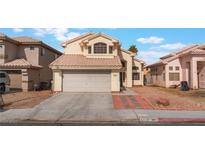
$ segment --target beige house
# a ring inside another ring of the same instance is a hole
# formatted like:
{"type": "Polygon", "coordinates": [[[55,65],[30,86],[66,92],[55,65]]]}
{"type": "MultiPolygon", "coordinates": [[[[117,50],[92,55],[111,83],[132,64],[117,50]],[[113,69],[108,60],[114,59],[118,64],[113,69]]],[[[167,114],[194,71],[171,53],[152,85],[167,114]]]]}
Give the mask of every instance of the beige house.
{"type": "Polygon", "coordinates": [[[50,82],[52,79],[52,70],[48,67],[51,62],[52,62],[62,54],[58,51],[42,42],[42,41],[37,40],[30,37],[14,37],[12,38],[0,33],[0,70],[2,70],[8,73],[10,77],[11,81],[11,83],[10,87],[13,88],[19,88],[25,91],[32,90],[34,85],[34,84],[38,84],[41,82],[50,82]]]}
{"type": "Polygon", "coordinates": [[[87,33],[80,36],[65,42],[61,45],[65,48],[63,55],[50,64],[50,68],[52,68],[53,72],[53,77],[54,81],[53,86],[54,91],[73,92],[104,92],[119,91],[123,87],[131,87],[134,85],[143,85],[143,63],[140,59],[135,59],[136,54],[122,49],[120,42],[116,39],[107,35],[100,33],[87,33]]]}
{"type": "Polygon", "coordinates": [[[181,81],[187,81],[190,88],[195,89],[201,88],[205,88],[205,45],[194,45],[186,47],[178,52],[167,55],[160,58],[160,61],[153,64],[147,66],[151,71],[150,70],[151,75],[149,83],[155,85],[162,86],[167,88],[172,86],[179,85],[181,81]]]}

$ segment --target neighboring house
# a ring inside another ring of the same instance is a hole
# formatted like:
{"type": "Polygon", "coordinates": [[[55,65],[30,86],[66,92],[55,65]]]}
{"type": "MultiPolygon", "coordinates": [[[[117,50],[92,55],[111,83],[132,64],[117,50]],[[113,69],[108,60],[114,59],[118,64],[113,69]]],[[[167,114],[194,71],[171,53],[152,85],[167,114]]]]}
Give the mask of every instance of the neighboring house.
{"type": "Polygon", "coordinates": [[[104,34],[100,33],[87,33],[80,36],[65,42],[61,45],[65,48],[64,54],[53,62],[49,67],[53,69],[54,83],[53,87],[54,91],[75,92],[103,92],[120,91],[121,87],[131,87],[134,85],[143,85],[143,61],[136,59],[134,59],[135,53],[121,49],[120,42],[116,39],[104,34]]]}
{"type": "Polygon", "coordinates": [[[191,89],[205,88],[205,45],[193,45],[183,49],[178,52],[170,54],[167,55],[160,58],[160,61],[150,65],[146,66],[146,67],[151,69],[151,80],[150,82],[154,85],[162,86],[167,88],[172,86],[175,85],[179,85],[181,81],[187,81],[191,89]]]}
{"type": "Polygon", "coordinates": [[[24,91],[33,90],[34,83],[35,84],[40,84],[40,82],[50,82],[52,79],[52,71],[49,67],[49,64],[52,62],[62,54],[58,51],[42,42],[42,41],[34,39],[30,37],[9,37],[1,33],[0,34],[0,70],[2,70],[8,73],[10,77],[11,80],[10,85],[11,88],[19,88],[23,90],[24,91]]]}

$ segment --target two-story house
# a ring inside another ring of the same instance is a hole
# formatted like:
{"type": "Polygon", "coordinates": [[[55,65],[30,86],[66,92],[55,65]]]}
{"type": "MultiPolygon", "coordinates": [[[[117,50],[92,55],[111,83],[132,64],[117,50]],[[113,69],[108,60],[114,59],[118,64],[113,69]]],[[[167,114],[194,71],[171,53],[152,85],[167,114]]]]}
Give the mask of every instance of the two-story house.
{"type": "Polygon", "coordinates": [[[104,34],[100,33],[87,33],[80,36],[62,43],[62,45],[65,49],[63,55],[50,64],[50,68],[52,68],[53,72],[53,76],[54,82],[53,87],[54,91],[73,92],[103,92],[120,91],[121,87],[131,87],[134,85],[143,85],[143,61],[134,58],[136,54],[126,50],[122,49],[119,40],[104,34]]]}
{"type": "Polygon", "coordinates": [[[0,70],[2,70],[8,73],[10,77],[11,82],[10,87],[13,88],[19,88],[23,90],[24,91],[32,90],[34,85],[35,84],[39,85],[41,81],[42,82],[50,82],[52,79],[52,71],[49,67],[49,64],[59,57],[62,53],[53,48],[39,40],[34,39],[30,37],[8,37],[7,35],[0,33],[0,70]]]}

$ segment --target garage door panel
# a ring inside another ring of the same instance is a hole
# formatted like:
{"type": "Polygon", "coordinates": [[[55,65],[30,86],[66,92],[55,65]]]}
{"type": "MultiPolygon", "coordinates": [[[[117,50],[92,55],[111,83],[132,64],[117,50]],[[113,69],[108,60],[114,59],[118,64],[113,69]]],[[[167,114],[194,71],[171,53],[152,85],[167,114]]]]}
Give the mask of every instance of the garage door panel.
{"type": "Polygon", "coordinates": [[[63,82],[63,91],[68,92],[110,92],[111,90],[111,73],[107,71],[64,71],[63,82]]]}

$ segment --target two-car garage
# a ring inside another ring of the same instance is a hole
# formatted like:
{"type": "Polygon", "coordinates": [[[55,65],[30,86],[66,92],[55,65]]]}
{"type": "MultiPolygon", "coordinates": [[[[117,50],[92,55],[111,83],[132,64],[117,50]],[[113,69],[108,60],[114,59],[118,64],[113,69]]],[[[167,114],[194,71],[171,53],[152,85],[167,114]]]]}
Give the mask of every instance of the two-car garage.
{"type": "Polygon", "coordinates": [[[68,71],[63,71],[62,76],[63,74],[62,87],[63,91],[66,92],[111,92],[111,71],[106,71],[100,70],[102,71],[90,70],[66,70],[68,71]]]}

